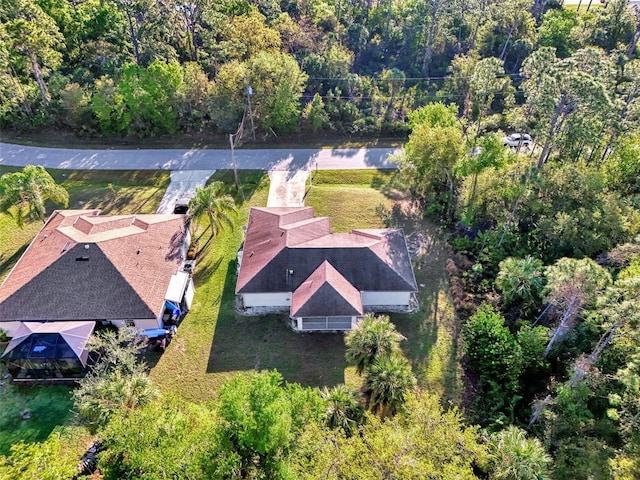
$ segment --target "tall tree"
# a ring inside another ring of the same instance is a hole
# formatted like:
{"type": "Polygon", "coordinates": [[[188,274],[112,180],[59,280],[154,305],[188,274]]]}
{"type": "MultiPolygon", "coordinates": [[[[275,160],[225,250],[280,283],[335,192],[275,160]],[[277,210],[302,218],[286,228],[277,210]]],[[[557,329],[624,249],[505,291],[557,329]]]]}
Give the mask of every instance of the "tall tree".
{"type": "Polygon", "coordinates": [[[45,202],[49,200],[67,206],[69,198],[68,192],[62,186],[58,185],[48,172],[41,166],[28,165],[20,172],[7,173],[0,177],[0,212],[7,213],[15,219],[18,226],[22,228],[26,219],[29,218],[44,221],[46,213],[45,202]]]}
{"type": "Polygon", "coordinates": [[[480,135],[482,120],[487,113],[496,95],[505,90],[510,83],[510,79],[505,74],[502,60],[494,57],[490,57],[479,60],[474,66],[473,72],[469,81],[469,92],[477,118],[476,125],[475,142],[480,135]]]}
{"type": "Polygon", "coordinates": [[[546,268],[547,286],[547,301],[555,307],[559,319],[558,324],[544,352],[544,356],[547,357],[555,345],[563,339],[574,326],[582,309],[594,302],[597,295],[603,291],[611,282],[611,276],[605,269],[588,258],[578,260],[570,258],[562,258],[553,265],[546,268]]]}
{"type": "Polygon", "coordinates": [[[157,397],[157,393],[145,371],[145,366],[139,359],[139,354],[144,345],[135,328],[127,327],[118,330],[117,332],[106,330],[92,337],[87,347],[97,357],[92,371],[79,382],[81,386],[73,391],[74,407],[78,421],[86,426],[93,432],[107,425],[112,416],[120,412],[131,411],[148,404],[157,397]]]}
{"type": "Polygon", "coordinates": [[[447,107],[439,103],[434,103],[421,108],[410,117],[410,122],[413,126],[406,148],[406,156],[401,167],[403,173],[410,183],[410,189],[415,196],[425,202],[433,212],[442,210],[446,218],[452,218],[456,189],[456,181],[454,171],[454,167],[464,154],[465,146],[463,138],[462,129],[457,121],[455,104],[447,107]]]}
{"type": "Polygon", "coordinates": [[[462,215],[462,220],[466,225],[470,225],[474,219],[475,213],[475,206],[478,178],[481,173],[486,170],[491,169],[499,170],[513,159],[515,154],[504,147],[503,142],[499,135],[493,133],[489,133],[479,138],[475,147],[458,161],[454,167],[456,176],[461,177],[471,177],[471,184],[470,189],[465,189],[468,191],[467,202],[462,215]]]}
{"type": "Polygon", "coordinates": [[[212,447],[215,417],[208,408],[175,399],[166,399],[162,398],[134,411],[127,409],[119,410],[100,433],[101,445],[98,467],[103,479],[116,480],[128,478],[163,478],[200,479],[205,478],[202,471],[201,460],[212,447]]]}
{"type": "Polygon", "coordinates": [[[65,433],[57,428],[43,443],[16,443],[11,448],[11,454],[6,456],[0,455],[0,477],[6,480],[57,480],[63,478],[73,478],[77,473],[77,458],[66,448],[65,433]]]}
{"type": "Polygon", "coordinates": [[[322,398],[326,403],[326,425],[333,429],[342,429],[348,437],[357,431],[358,425],[363,421],[364,411],[359,399],[357,392],[353,391],[343,384],[340,384],[330,389],[325,386],[321,391],[322,398]]]}
{"type": "Polygon", "coordinates": [[[565,136],[568,143],[565,147],[578,146],[580,151],[585,144],[594,143],[593,131],[599,129],[612,110],[611,91],[614,68],[610,60],[601,52],[595,49],[585,49],[577,51],[573,56],[566,59],[556,59],[554,48],[542,47],[528,57],[523,66],[522,73],[525,79],[521,85],[526,97],[526,110],[535,122],[538,135],[544,143],[539,155],[537,166],[541,168],[548,159],[555,145],[562,145],[561,138],[565,136]]]}
{"type": "Polygon", "coordinates": [[[461,480],[472,480],[478,478],[474,473],[474,464],[486,454],[485,447],[479,443],[477,427],[466,427],[460,412],[456,408],[444,410],[439,396],[423,393],[408,396],[405,410],[394,417],[383,419],[371,415],[360,429],[360,434],[347,437],[339,432],[325,430],[311,425],[298,441],[298,448],[293,466],[294,478],[309,480],[323,479],[332,480],[344,479],[363,480],[389,478],[408,480],[424,479],[426,475],[431,478],[455,478],[461,480]]]}
{"type": "Polygon", "coordinates": [[[307,389],[283,387],[281,375],[274,371],[235,376],[221,388],[218,410],[219,419],[216,431],[218,447],[213,450],[205,462],[208,478],[232,479],[241,478],[293,478],[288,476],[288,456],[303,426],[320,420],[322,413],[322,403],[314,400],[319,398],[319,392],[311,392],[307,389]]]}
{"type": "Polygon", "coordinates": [[[64,47],[64,40],[54,20],[48,15],[34,2],[26,0],[17,0],[15,1],[4,1],[0,6],[0,20],[4,25],[9,43],[9,47],[11,66],[15,71],[33,75],[39,89],[42,102],[46,105],[51,99],[46,81],[51,71],[57,69],[61,64],[64,47]]]}
{"type": "Polygon", "coordinates": [[[521,301],[525,308],[534,306],[540,302],[542,297],[544,287],[546,283],[542,261],[536,258],[529,256],[519,259],[510,257],[499,263],[500,270],[496,279],[496,285],[502,293],[504,300],[507,305],[521,301]]]}

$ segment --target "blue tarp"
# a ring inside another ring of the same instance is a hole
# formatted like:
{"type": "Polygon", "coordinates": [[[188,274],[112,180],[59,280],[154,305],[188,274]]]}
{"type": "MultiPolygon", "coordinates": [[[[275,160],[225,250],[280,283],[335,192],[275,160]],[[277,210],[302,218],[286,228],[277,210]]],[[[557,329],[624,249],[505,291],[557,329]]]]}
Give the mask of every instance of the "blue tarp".
{"type": "Polygon", "coordinates": [[[181,313],[179,306],[174,303],[170,301],[165,301],[165,308],[169,309],[172,313],[171,316],[174,317],[178,317],[182,314],[181,313]]]}
{"type": "Polygon", "coordinates": [[[168,330],[159,328],[154,328],[152,329],[147,329],[140,333],[141,336],[145,336],[151,338],[161,337],[168,334],[169,332],[168,330]]]}

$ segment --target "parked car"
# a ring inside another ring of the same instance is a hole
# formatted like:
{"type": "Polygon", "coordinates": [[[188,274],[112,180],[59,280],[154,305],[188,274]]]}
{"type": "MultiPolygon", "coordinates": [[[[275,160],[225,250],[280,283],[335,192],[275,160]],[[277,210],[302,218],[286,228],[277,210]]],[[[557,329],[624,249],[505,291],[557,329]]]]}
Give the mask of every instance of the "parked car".
{"type": "Polygon", "coordinates": [[[514,133],[502,138],[504,146],[515,147],[519,147],[524,146],[529,147],[533,143],[532,139],[528,134],[524,133],[514,133]]]}
{"type": "Polygon", "coordinates": [[[173,213],[176,214],[187,214],[189,209],[189,203],[194,195],[184,195],[175,201],[173,213]]]}

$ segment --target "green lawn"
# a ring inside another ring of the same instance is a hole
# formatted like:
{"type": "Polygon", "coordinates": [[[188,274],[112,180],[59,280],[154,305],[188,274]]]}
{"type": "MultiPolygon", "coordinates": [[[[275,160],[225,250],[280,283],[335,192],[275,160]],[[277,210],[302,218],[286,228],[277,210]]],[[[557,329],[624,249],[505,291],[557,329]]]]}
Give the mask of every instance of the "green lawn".
{"type": "Polygon", "coordinates": [[[57,426],[66,424],[70,418],[71,414],[72,402],[69,388],[64,386],[28,387],[10,386],[6,384],[0,388],[0,455],[7,454],[14,443],[44,441],[57,426]],[[23,420],[22,414],[25,410],[29,410],[31,417],[23,420]]]}
{"type": "MultiPolygon", "coordinates": [[[[253,317],[240,316],[234,311],[236,255],[242,239],[241,226],[245,224],[250,206],[265,206],[268,195],[268,178],[266,173],[242,173],[241,178],[246,200],[237,199],[240,209],[236,228],[225,231],[213,239],[198,260],[195,276],[196,294],[191,310],[178,330],[178,334],[162,356],[150,356],[152,380],[164,391],[172,391],[191,401],[206,402],[214,397],[218,388],[232,375],[241,371],[278,369],[286,380],[314,386],[331,385],[344,382],[345,363],[342,336],[333,334],[300,335],[291,330],[281,316],[253,317]]],[[[228,171],[216,175],[214,179],[230,183],[231,178],[228,171]]]]}
{"type": "Polygon", "coordinates": [[[588,8],[588,12],[593,12],[597,9],[603,8],[605,6],[598,0],[593,0],[589,8],[589,0],[583,0],[578,11],[578,4],[566,4],[562,7],[566,9],[577,11],[581,14],[586,13],[588,8]]]}
{"type": "MultiPolygon", "coordinates": [[[[286,380],[312,386],[334,385],[343,382],[355,387],[360,384],[354,370],[345,364],[343,336],[339,334],[298,334],[289,329],[283,316],[246,317],[236,314],[233,308],[235,283],[236,253],[242,239],[241,226],[245,224],[250,206],[265,206],[268,195],[268,177],[265,172],[241,172],[244,199],[230,186],[229,191],[236,195],[240,208],[235,228],[226,230],[203,247],[195,274],[196,294],[192,309],[179,329],[178,334],[163,355],[151,354],[148,359],[152,378],[162,391],[171,391],[190,401],[203,402],[210,400],[223,382],[237,372],[258,369],[278,369],[286,380]]],[[[440,233],[424,219],[400,215],[394,220],[408,232],[420,229],[429,240],[424,255],[416,259],[416,274],[420,289],[420,312],[410,315],[392,315],[392,319],[406,338],[403,347],[422,386],[443,395],[444,399],[457,402],[460,394],[460,378],[455,324],[444,271],[447,249],[440,233]]],[[[387,184],[393,177],[392,171],[316,171],[305,204],[315,207],[317,215],[330,215],[334,231],[348,231],[353,227],[376,228],[385,226],[378,212],[381,206],[388,211],[393,203],[387,184]]],[[[154,212],[169,180],[167,172],[93,172],[53,171],[54,177],[65,184],[71,195],[70,207],[100,208],[109,213],[154,212]]],[[[36,387],[16,394],[11,409],[3,409],[0,415],[0,453],[15,441],[44,439],[54,426],[67,422],[70,403],[68,392],[64,387],[36,387]],[[36,412],[30,420],[24,421],[14,413],[24,408],[36,412]],[[35,402],[25,407],[25,401],[35,402]]],[[[41,226],[37,222],[29,225],[30,231],[15,231],[5,217],[0,217],[0,234],[8,240],[1,243],[6,260],[15,256],[41,226]]],[[[217,172],[214,179],[233,185],[232,172],[217,172]]]]}
{"type": "MultiPolygon", "coordinates": [[[[51,169],[49,171],[56,181],[64,186],[70,194],[69,208],[77,209],[81,208],[100,209],[105,214],[155,213],[170,181],[170,173],[166,171],[158,171],[144,170],[136,171],[82,170],[61,170],[51,169]]],[[[53,204],[48,210],[53,210],[53,204]]]]}
{"type": "MultiPolygon", "coordinates": [[[[286,319],[280,316],[246,317],[238,315],[233,309],[237,250],[241,242],[241,228],[226,231],[213,239],[199,260],[195,275],[196,293],[192,309],[179,329],[178,334],[162,356],[154,355],[150,357],[152,379],[163,391],[174,391],[189,401],[204,402],[214,398],[220,385],[237,372],[259,369],[278,369],[286,380],[312,386],[334,385],[342,382],[357,387],[360,381],[352,368],[345,364],[343,336],[339,334],[301,334],[293,332],[286,324],[286,319]]],[[[422,386],[443,394],[446,400],[459,401],[460,384],[454,321],[445,278],[446,247],[436,229],[424,221],[401,218],[402,225],[409,230],[420,228],[432,240],[423,256],[417,260],[417,280],[424,285],[420,293],[421,311],[415,314],[391,316],[399,329],[409,339],[402,343],[422,386]]],[[[393,174],[387,171],[316,172],[305,204],[315,207],[316,215],[330,215],[334,231],[349,231],[352,227],[379,228],[385,226],[375,210],[382,204],[389,210],[394,202],[383,193],[384,187],[393,174]]],[[[241,178],[247,198],[241,205],[237,226],[245,224],[250,206],[265,206],[268,193],[268,180],[266,176],[258,180],[258,174],[244,174],[241,178]]],[[[224,172],[225,177],[217,177],[231,183],[230,172],[224,172]]]]}
{"type": "MultiPolygon", "coordinates": [[[[406,339],[402,344],[404,352],[411,362],[420,385],[427,390],[440,394],[444,401],[459,403],[462,391],[457,332],[454,310],[449,295],[445,267],[449,252],[443,233],[428,220],[409,214],[396,213],[393,217],[394,226],[403,227],[406,235],[420,231],[426,239],[422,253],[414,259],[414,270],[419,287],[418,298],[420,308],[418,312],[410,315],[394,313],[391,318],[406,339]]],[[[316,214],[332,216],[333,231],[348,231],[357,226],[364,228],[377,228],[383,226],[376,210],[381,205],[390,209],[398,195],[389,185],[393,184],[395,172],[387,170],[359,170],[355,171],[320,171],[315,173],[312,187],[306,198],[306,204],[315,207],[316,214]]],[[[346,375],[349,383],[356,386],[359,382],[352,369],[348,369],[346,375]]]]}

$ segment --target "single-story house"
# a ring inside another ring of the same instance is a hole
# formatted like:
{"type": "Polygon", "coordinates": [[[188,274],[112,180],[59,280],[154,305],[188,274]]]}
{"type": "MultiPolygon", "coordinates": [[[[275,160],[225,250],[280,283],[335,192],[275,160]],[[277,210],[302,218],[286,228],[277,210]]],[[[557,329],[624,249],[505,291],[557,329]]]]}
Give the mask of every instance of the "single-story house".
{"type": "Polygon", "coordinates": [[[315,217],[313,207],[251,208],[244,243],[237,255],[239,264],[236,293],[241,297],[243,308],[252,313],[289,313],[294,329],[301,331],[328,330],[350,330],[364,314],[370,312],[406,312],[412,310],[417,286],[404,234],[401,229],[357,229],[347,233],[331,233],[330,219],[326,217],[315,217]]]}
{"type": "MultiPolygon", "coordinates": [[[[111,216],[103,215],[97,210],[60,210],[53,213],[19,260],[0,287],[0,326],[11,338],[23,333],[25,324],[84,322],[121,327],[129,324],[141,331],[152,328],[161,328],[175,320],[177,314],[189,310],[194,293],[193,281],[184,268],[190,235],[185,223],[185,215],[174,214],[120,215],[111,216]]],[[[9,354],[8,350],[3,356],[4,361],[9,354]]],[[[22,351],[16,347],[12,351],[22,351]]]]}

